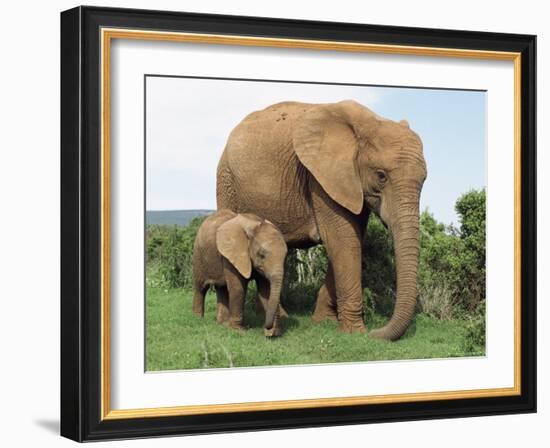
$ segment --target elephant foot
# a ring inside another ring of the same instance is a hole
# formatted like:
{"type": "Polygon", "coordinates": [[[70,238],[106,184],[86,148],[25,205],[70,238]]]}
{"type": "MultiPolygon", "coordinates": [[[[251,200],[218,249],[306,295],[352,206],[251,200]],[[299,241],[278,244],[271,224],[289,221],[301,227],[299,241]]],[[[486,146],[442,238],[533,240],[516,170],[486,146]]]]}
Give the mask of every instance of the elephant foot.
{"type": "Polygon", "coordinates": [[[224,316],[217,316],[216,318],[216,322],[219,324],[224,325],[228,325],[228,318],[224,316]]]}
{"type": "Polygon", "coordinates": [[[319,323],[325,321],[332,321],[337,322],[338,320],[336,313],[332,314],[318,314],[314,313],[312,316],[312,320],[316,323],[319,323]]]}
{"type": "Polygon", "coordinates": [[[247,329],[245,326],[239,325],[228,325],[229,327],[230,328],[234,330],[240,334],[244,335],[246,333],[247,329]]]}
{"type": "Polygon", "coordinates": [[[271,338],[272,337],[277,337],[281,336],[282,332],[280,328],[275,326],[270,329],[268,329],[264,328],[264,336],[271,338]]]}
{"type": "Polygon", "coordinates": [[[340,321],[339,328],[338,328],[340,332],[346,333],[350,333],[348,334],[355,333],[364,334],[367,330],[362,320],[358,321],[351,322],[345,321],[340,321]]]}
{"type": "Polygon", "coordinates": [[[225,321],[221,324],[231,329],[236,331],[241,334],[245,334],[247,330],[247,326],[246,328],[242,323],[237,322],[233,322],[229,319],[225,321]]]}
{"type": "Polygon", "coordinates": [[[338,317],[335,309],[328,307],[321,307],[317,306],[314,311],[312,315],[312,320],[317,323],[328,320],[334,321],[338,321],[338,317]]]}
{"type": "Polygon", "coordinates": [[[224,308],[219,307],[217,311],[216,320],[218,324],[229,324],[230,320],[230,315],[228,311],[224,308]]]}
{"type": "Polygon", "coordinates": [[[317,323],[327,320],[338,321],[337,310],[335,300],[330,295],[326,286],[324,284],[320,290],[317,297],[315,309],[312,316],[312,320],[317,323]]]}

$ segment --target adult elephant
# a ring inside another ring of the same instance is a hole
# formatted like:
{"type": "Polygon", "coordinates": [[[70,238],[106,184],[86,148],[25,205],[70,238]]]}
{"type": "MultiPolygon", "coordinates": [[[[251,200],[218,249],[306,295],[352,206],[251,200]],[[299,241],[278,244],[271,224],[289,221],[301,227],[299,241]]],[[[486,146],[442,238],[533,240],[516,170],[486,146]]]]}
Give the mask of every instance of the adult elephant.
{"type": "Polygon", "coordinates": [[[362,241],[370,213],[375,212],[390,230],[394,240],[397,287],[395,308],[392,317],[385,326],[370,332],[373,337],[391,340],[399,339],[409,326],[415,310],[417,290],[417,271],[419,259],[419,198],[427,172],[420,137],[409,128],[407,121],[394,122],[381,117],[353,100],[327,104],[309,104],[294,102],[283,102],[250,114],[232,131],[218,165],[217,176],[217,204],[219,209],[228,208],[238,213],[251,212],[274,223],[282,232],[289,247],[309,247],[323,242],[329,259],[327,277],[319,292],[313,318],[318,321],[329,318],[338,319],[342,332],[364,332],[361,277],[362,241]]]}

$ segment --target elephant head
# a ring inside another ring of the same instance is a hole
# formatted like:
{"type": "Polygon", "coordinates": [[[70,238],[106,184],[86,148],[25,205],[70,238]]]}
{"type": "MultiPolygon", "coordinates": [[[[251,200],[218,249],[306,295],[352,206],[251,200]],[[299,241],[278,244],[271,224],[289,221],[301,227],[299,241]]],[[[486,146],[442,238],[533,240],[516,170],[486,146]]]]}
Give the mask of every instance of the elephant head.
{"type": "Polygon", "coordinates": [[[394,340],[399,338],[408,327],[413,316],[416,303],[417,287],[417,272],[419,260],[419,203],[421,190],[427,174],[421,140],[410,128],[406,121],[396,122],[382,118],[367,108],[354,101],[344,101],[339,103],[316,105],[307,110],[303,118],[293,129],[293,143],[295,152],[301,162],[333,200],[354,214],[360,214],[365,206],[376,213],[391,231],[394,241],[397,285],[396,301],[393,316],[386,326],[371,332],[374,337],[394,340]]]}
{"type": "Polygon", "coordinates": [[[252,214],[239,214],[220,226],[216,234],[216,243],[218,250],[238,271],[245,278],[250,278],[253,269],[268,280],[270,285],[270,293],[265,322],[265,328],[270,331],[274,324],[280,301],[280,296],[284,274],[284,263],[287,252],[287,246],[281,233],[269,220],[263,220],[252,214]]]}

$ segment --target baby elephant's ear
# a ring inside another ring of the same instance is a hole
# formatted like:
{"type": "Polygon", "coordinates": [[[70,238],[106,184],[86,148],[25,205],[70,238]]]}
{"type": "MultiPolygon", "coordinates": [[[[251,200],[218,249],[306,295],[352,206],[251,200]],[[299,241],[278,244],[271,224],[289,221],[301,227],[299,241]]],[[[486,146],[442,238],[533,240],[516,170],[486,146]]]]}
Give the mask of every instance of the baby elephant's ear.
{"type": "Polygon", "coordinates": [[[216,243],[218,251],[237,269],[242,276],[248,279],[251,275],[251,261],[249,253],[249,239],[256,227],[260,225],[260,221],[255,221],[241,215],[237,215],[220,226],[217,231],[216,236],[216,243]]]}

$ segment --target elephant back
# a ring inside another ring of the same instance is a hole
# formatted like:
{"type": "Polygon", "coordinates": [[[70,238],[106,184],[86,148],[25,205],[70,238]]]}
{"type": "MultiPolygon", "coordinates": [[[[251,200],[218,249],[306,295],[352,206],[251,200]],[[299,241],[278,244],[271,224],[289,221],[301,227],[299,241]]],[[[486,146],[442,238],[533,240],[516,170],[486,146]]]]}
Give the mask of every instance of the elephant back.
{"type": "Polygon", "coordinates": [[[313,221],[311,208],[307,198],[308,173],[300,163],[293,148],[292,134],[296,121],[314,105],[295,102],[282,102],[252,113],[245,117],[230,134],[226,146],[218,164],[216,192],[218,209],[228,208],[238,213],[253,213],[274,223],[281,231],[290,245],[296,240],[303,242],[317,232],[313,221]]]}

